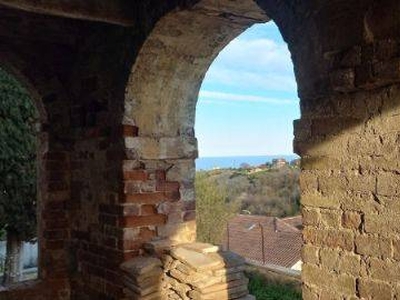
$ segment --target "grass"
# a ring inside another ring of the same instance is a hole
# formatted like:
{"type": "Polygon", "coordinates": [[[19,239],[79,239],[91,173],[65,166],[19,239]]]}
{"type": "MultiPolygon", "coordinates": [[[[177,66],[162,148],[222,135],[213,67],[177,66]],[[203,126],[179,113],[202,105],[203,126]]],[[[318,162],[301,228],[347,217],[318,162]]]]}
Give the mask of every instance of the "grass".
{"type": "Polygon", "coordinates": [[[301,293],[294,288],[294,287],[287,284],[268,283],[260,274],[253,274],[249,274],[250,281],[249,284],[249,288],[250,294],[254,295],[257,300],[302,300],[301,293]]]}

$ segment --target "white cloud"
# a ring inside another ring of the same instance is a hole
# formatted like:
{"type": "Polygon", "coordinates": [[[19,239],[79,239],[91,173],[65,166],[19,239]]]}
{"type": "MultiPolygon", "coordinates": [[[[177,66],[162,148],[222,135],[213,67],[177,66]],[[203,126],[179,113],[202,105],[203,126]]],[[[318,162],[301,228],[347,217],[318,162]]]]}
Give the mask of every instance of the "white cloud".
{"type": "Polygon", "coordinates": [[[199,98],[200,102],[205,103],[217,103],[222,101],[227,102],[251,102],[271,104],[277,105],[292,104],[297,104],[296,99],[288,99],[272,98],[252,95],[236,94],[202,90],[199,94],[199,98]]]}
{"type": "Polygon", "coordinates": [[[272,91],[292,92],[297,90],[297,85],[293,75],[287,75],[270,72],[248,71],[241,71],[233,69],[223,68],[217,66],[208,72],[206,76],[205,81],[224,86],[235,87],[239,87],[243,90],[258,90],[267,92],[272,91]]]}
{"type": "Polygon", "coordinates": [[[286,44],[282,43],[278,43],[272,40],[266,38],[249,40],[239,38],[234,40],[226,47],[221,52],[216,61],[222,66],[227,67],[235,67],[235,69],[255,70],[266,70],[271,72],[286,73],[292,73],[293,65],[286,44]]]}
{"type": "Polygon", "coordinates": [[[248,40],[239,38],[234,40],[221,52],[212,65],[206,75],[205,82],[233,87],[240,87],[241,89],[271,91],[295,91],[297,86],[294,77],[293,70],[293,66],[288,49],[284,43],[278,43],[272,40],[263,38],[248,40]]]}

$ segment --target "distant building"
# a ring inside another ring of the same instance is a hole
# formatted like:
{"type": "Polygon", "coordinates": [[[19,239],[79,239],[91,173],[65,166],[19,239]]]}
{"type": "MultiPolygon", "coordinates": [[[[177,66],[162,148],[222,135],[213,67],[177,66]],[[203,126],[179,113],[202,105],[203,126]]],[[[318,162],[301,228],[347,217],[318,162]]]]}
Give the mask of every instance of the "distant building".
{"type": "Polygon", "coordinates": [[[275,169],[278,169],[284,167],[288,165],[288,162],[283,158],[277,158],[279,159],[274,159],[273,158],[271,167],[275,169]]]}
{"type": "Polygon", "coordinates": [[[300,168],[301,164],[301,159],[299,158],[300,159],[295,159],[290,162],[290,164],[293,168],[294,167],[300,168]]]}
{"type": "Polygon", "coordinates": [[[229,221],[224,237],[224,247],[241,255],[249,261],[268,266],[273,266],[297,271],[301,271],[301,248],[303,243],[300,229],[302,225],[301,216],[282,219],[272,217],[252,215],[237,215],[229,221]]]}

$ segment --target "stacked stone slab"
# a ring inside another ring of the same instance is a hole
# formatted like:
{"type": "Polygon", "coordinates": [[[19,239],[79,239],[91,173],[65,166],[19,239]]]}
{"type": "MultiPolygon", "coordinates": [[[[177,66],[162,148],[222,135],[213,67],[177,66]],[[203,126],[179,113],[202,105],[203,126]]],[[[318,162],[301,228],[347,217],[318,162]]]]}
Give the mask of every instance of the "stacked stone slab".
{"type": "Polygon", "coordinates": [[[178,246],[173,248],[166,254],[162,257],[165,275],[164,280],[164,288],[167,292],[166,299],[184,299],[207,300],[215,299],[224,300],[237,299],[250,300],[255,298],[248,293],[248,280],[244,274],[244,264],[245,262],[243,258],[229,251],[219,251],[218,247],[209,244],[197,243],[191,243],[178,246]]]}
{"type": "Polygon", "coordinates": [[[137,257],[121,265],[121,269],[123,274],[122,278],[127,296],[126,300],[187,300],[191,299],[198,300],[234,300],[255,300],[254,296],[249,295],[247,286],[249,281],[244,274],[245,262],[243,258],[229,251],[219,251],[218,247],[209,244],[199,243],[192,243],[172,247],[164,250],[160,259],[153,257],[137,257]]]}
{"type": "Polygon", "coordinates": [[[162,290],[164,273],[162,267],[162,263],[158,258],[150,257],[137,257],[126,262],[121,265],[122,274],[122,280],[125,286],[125,293],[127,296],[126,300],[155,300],[162,299],[162,290]]]}

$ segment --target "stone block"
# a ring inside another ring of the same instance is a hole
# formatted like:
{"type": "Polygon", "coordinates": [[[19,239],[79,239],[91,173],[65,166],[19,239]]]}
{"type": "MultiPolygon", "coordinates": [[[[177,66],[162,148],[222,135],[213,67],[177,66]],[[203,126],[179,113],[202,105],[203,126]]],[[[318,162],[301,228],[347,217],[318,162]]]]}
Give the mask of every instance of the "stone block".
{"type": "Polygon", "coordinates": [[[202,271],[215,270],[223,267],[224,265],[222,258],[217,259],[208,255],[179,247],[180,248],[172,249],[170,253],[172,257],[183,262],[192,268],[198,271],[202,271]]]}
{"type": "Polygon", "coordinates": [[[316,227],[319,226],[319,225],[321,221],[321,216],[319,212],[319,209],[309,208],[303,208],[302,212],[303,224],[304,225],[312,226],[316,227]]]}
{"type": "Polygon", "coordinates": [[[340,210],[328,209],[321,209],[320,212],[320,218],[322,226],[326,227],[327,228],[331,228],[335,229],[340,228],[341,224],[341,217],[342,213],[340,210]]]}
{"type": "Polygon", "coordinates": [[[319,264],[319,248],[312,245],[307,244],[302,246],[302,261],[305,263],[315,264],[319,264]]]}
{"type": "Polygon", "coordinates": [[[218,251],[220,247],[206,243],[202,243],[198,242],[196,243],[181,244],[180,247],[184,248],[188,250],[197,252],[205,254],[210,253],[214,253],[218,251]]]}
{"type": "Polygon", "coordinates": [[[384,260],[375,258],[371,258],[370,261],[369,273],[371,278],[375,280],[380,280],[386,282],[399,282],[400,280],[400,267],[398,263],[398,262],[393,261],[386,259],[384,260]]]}
{"type": "Polygon", "coordinates": [[[339,251],[327,248],[321,248],[319,252],[320,260],[320,264],[321,268],[324,268],[330,271],[336,271],[339,263],[339,259],[340,253],[339,251]]]}
{"type": "Polygon", "coordinates": [[[132,275],[134,277],[136,277],[155,270],[161,270],[162,263],[158,258],[150,257],[137,257],[133,259],[132,259],[121,264],[120,268],[125,272],[132,275]]]}
{"type": "Polygon", "coordinates": [[[338,209],[340,206],[340,199],[333,196],[325,196],[319,193],[315,192],[312,192],[308,193],[303,193],[301,199],[301,203],[306,207],[327,208],[334,208],[338,209]]]}
{"type": "Polygon", "coordinates": [[[380,281],[367,279],[359,279],[358,284],[358,288],[360,297],[362,298],[374,300],[389,300],[393,299],[392,290],[391,286],[388,283],[380,281]]]}
{"type": "Polygon", "coordinates": [[[359,230],[362,222],[361,214],[358,212],[349,211],[345,211],[343,214],[342,219],[342,226],[345,228],[350,229],[359,230]]]}
{"type": "Polygon", "coordinates": [[[383,237],[371,235],[358,235],[355,239],[356,253],[382,259],[390,258],[392,250],[391,247],[391,240],[383,237]]]}

